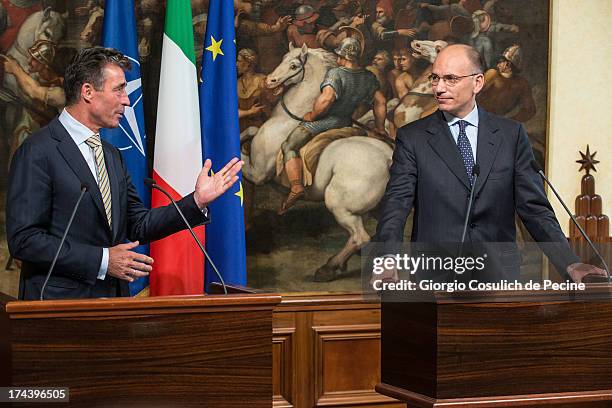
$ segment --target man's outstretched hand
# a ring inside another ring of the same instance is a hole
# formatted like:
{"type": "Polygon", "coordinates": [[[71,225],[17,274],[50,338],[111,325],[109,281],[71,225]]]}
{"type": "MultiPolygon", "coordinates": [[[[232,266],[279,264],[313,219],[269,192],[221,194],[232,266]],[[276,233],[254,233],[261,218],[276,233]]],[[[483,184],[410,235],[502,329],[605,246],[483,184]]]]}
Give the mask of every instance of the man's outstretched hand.
{"type": "Polygon", "coordinates": [[[203,209],[209,204],[234,185],[238,178],[237,174],[245,163],[237,158],[233,158],[220,170],[212,175],[210,174],[212,163],[210,159],[206,160],[202,169],[197,179],[194,194],[194,198],[198,208],[203,209]]]}

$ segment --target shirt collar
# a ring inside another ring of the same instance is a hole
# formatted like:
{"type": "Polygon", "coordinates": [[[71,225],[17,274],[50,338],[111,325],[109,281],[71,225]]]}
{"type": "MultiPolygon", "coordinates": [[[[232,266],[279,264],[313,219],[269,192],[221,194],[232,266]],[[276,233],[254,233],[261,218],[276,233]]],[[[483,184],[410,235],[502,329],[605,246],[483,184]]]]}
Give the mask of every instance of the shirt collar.
{"type": "Polygon", "coordinates": [[[463,118],[459,118],[449,113],[444,111],[442,112],[446,121],[448,126],[451,127],[460,120],[463,120],[467,122],[471,125],[477,127],[478,127],[479,122],[478,107],[475,103],[473,110],[467,115],[463,118]]]}
{"type": "Polygon", "coordinates": [[[77,145],[79,145],[95,134],[88,128],[68,113],[67,109],[63,109],[58,119],[67,131],[77,145]]]}

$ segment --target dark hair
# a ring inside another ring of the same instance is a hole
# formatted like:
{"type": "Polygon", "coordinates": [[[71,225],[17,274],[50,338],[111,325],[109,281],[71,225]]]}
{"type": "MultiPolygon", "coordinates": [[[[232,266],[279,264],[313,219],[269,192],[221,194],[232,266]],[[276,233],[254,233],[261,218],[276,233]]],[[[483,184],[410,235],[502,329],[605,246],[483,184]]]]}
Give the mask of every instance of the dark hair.
{"type": "Polygon", "coordinates": [[[124,70],[128,70],[132,67],[130,61],[120,52],[112,48],[108,48],[96,46],[95,47],[85,48],[79,51],[71,62],[66,68],[64,78],[64,87],[66,99],[66,105],[72,105],[78,102],[82,85],[86,83],[91,83],[97,91],[102,89],[105,80],[104,75],[104,69],[108,64],[112,64],[116,65],[124,70]]]}

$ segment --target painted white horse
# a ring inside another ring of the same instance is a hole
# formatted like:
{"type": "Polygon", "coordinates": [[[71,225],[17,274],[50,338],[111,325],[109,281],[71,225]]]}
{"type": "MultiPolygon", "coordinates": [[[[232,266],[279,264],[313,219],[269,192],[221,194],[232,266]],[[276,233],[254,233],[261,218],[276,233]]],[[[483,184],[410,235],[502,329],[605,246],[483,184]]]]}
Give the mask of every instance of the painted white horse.
{"type": "Polygon", "coordinates": [[[439,51],[448,45],[445,41],[415,40],[411,41],[412,54],[414,58],[427,60],[430,64],[426,70],[419,76],[410,90],[401,100],[394,112],[393,119],[394,124],[398,128],[418,119],[423,115],[433,111],[437,105],[433,93],[432,87],[429,78],[431,73],[432,65],[436,58],[439,51]]]}
{"type": "MultiPolygon", "coordinates": [[[[338,269],[345,269],[348,259],[371,239],[365,229],[362,217],[377,205],[382,196],[389,177],[388,169],[391,163],[392,149],[386,142],[360,135],[333,141],[321,154],[312,185],[306,188],[305,199],[324,202],[337,221],[350,235],[343,249],[315,272],[315,280],[332,280],[338,269]]],[[[278,67],[266,78],[266,85],[273,90],[291,86],[283,96],[287,108],[294,116],[301,117],[312,108],[315,99],[320,93],[320,85],[328,69],[336,66],[336,55],[322,49],[308,49],[306,45],[301,48],[290,48],[278,67]]],[[[299,121],[291,117],[279,102],[271,116],[259,129],[252,139],[250,156],[243,155],[244,162],[243,173],[245,178],[259,185],[277,178],[275,168],[277,155],[282,143],[297,126],[299,121]]],[[[242,136],[247,136],[249,131],[245,130],[242,136]]]]}
{"type": "MultiPolygon", "coordinates": [[[[61,14],[48,7],[45,10],[39,11],[32,14],[24,21],[20,28],[15,41],[7,53],[16,60],[26,72],[29,72],[29,60],[30,56],[28,50],[37,40],[46,40],[57,44],[64,34],[65,30],[65,21],[67,17],[67,13],[61,14]]],[[[20,90],[13,75],[6,75],[4,86],[16,93],[22,95],[20,90]]]]}

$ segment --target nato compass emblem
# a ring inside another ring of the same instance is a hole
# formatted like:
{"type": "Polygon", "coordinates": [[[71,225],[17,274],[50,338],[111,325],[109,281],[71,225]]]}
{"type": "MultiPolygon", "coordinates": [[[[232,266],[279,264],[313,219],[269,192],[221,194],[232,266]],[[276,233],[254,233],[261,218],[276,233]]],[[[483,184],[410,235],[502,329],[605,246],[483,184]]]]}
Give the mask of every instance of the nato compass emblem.
{"type": "Polygon", "coordinates": [[[144,144],[146,137],[144,130],[144,123],[138,123],[143,121],[142,92],[142,83],[140,75],[140,64],[138,60],[128,56],[126,56],[134,66],[126,75],[127,82],[126,91],[130,101],[130,106],[124,108],[124,116],[121,120],[119,126],[121,130],[130,142],[127,145],[117,146],[122,151],[134,148],[138,150],[143,157],[146,155],[144,144]],[[142,134],[140,128],[143,128],[142,134]]]}

